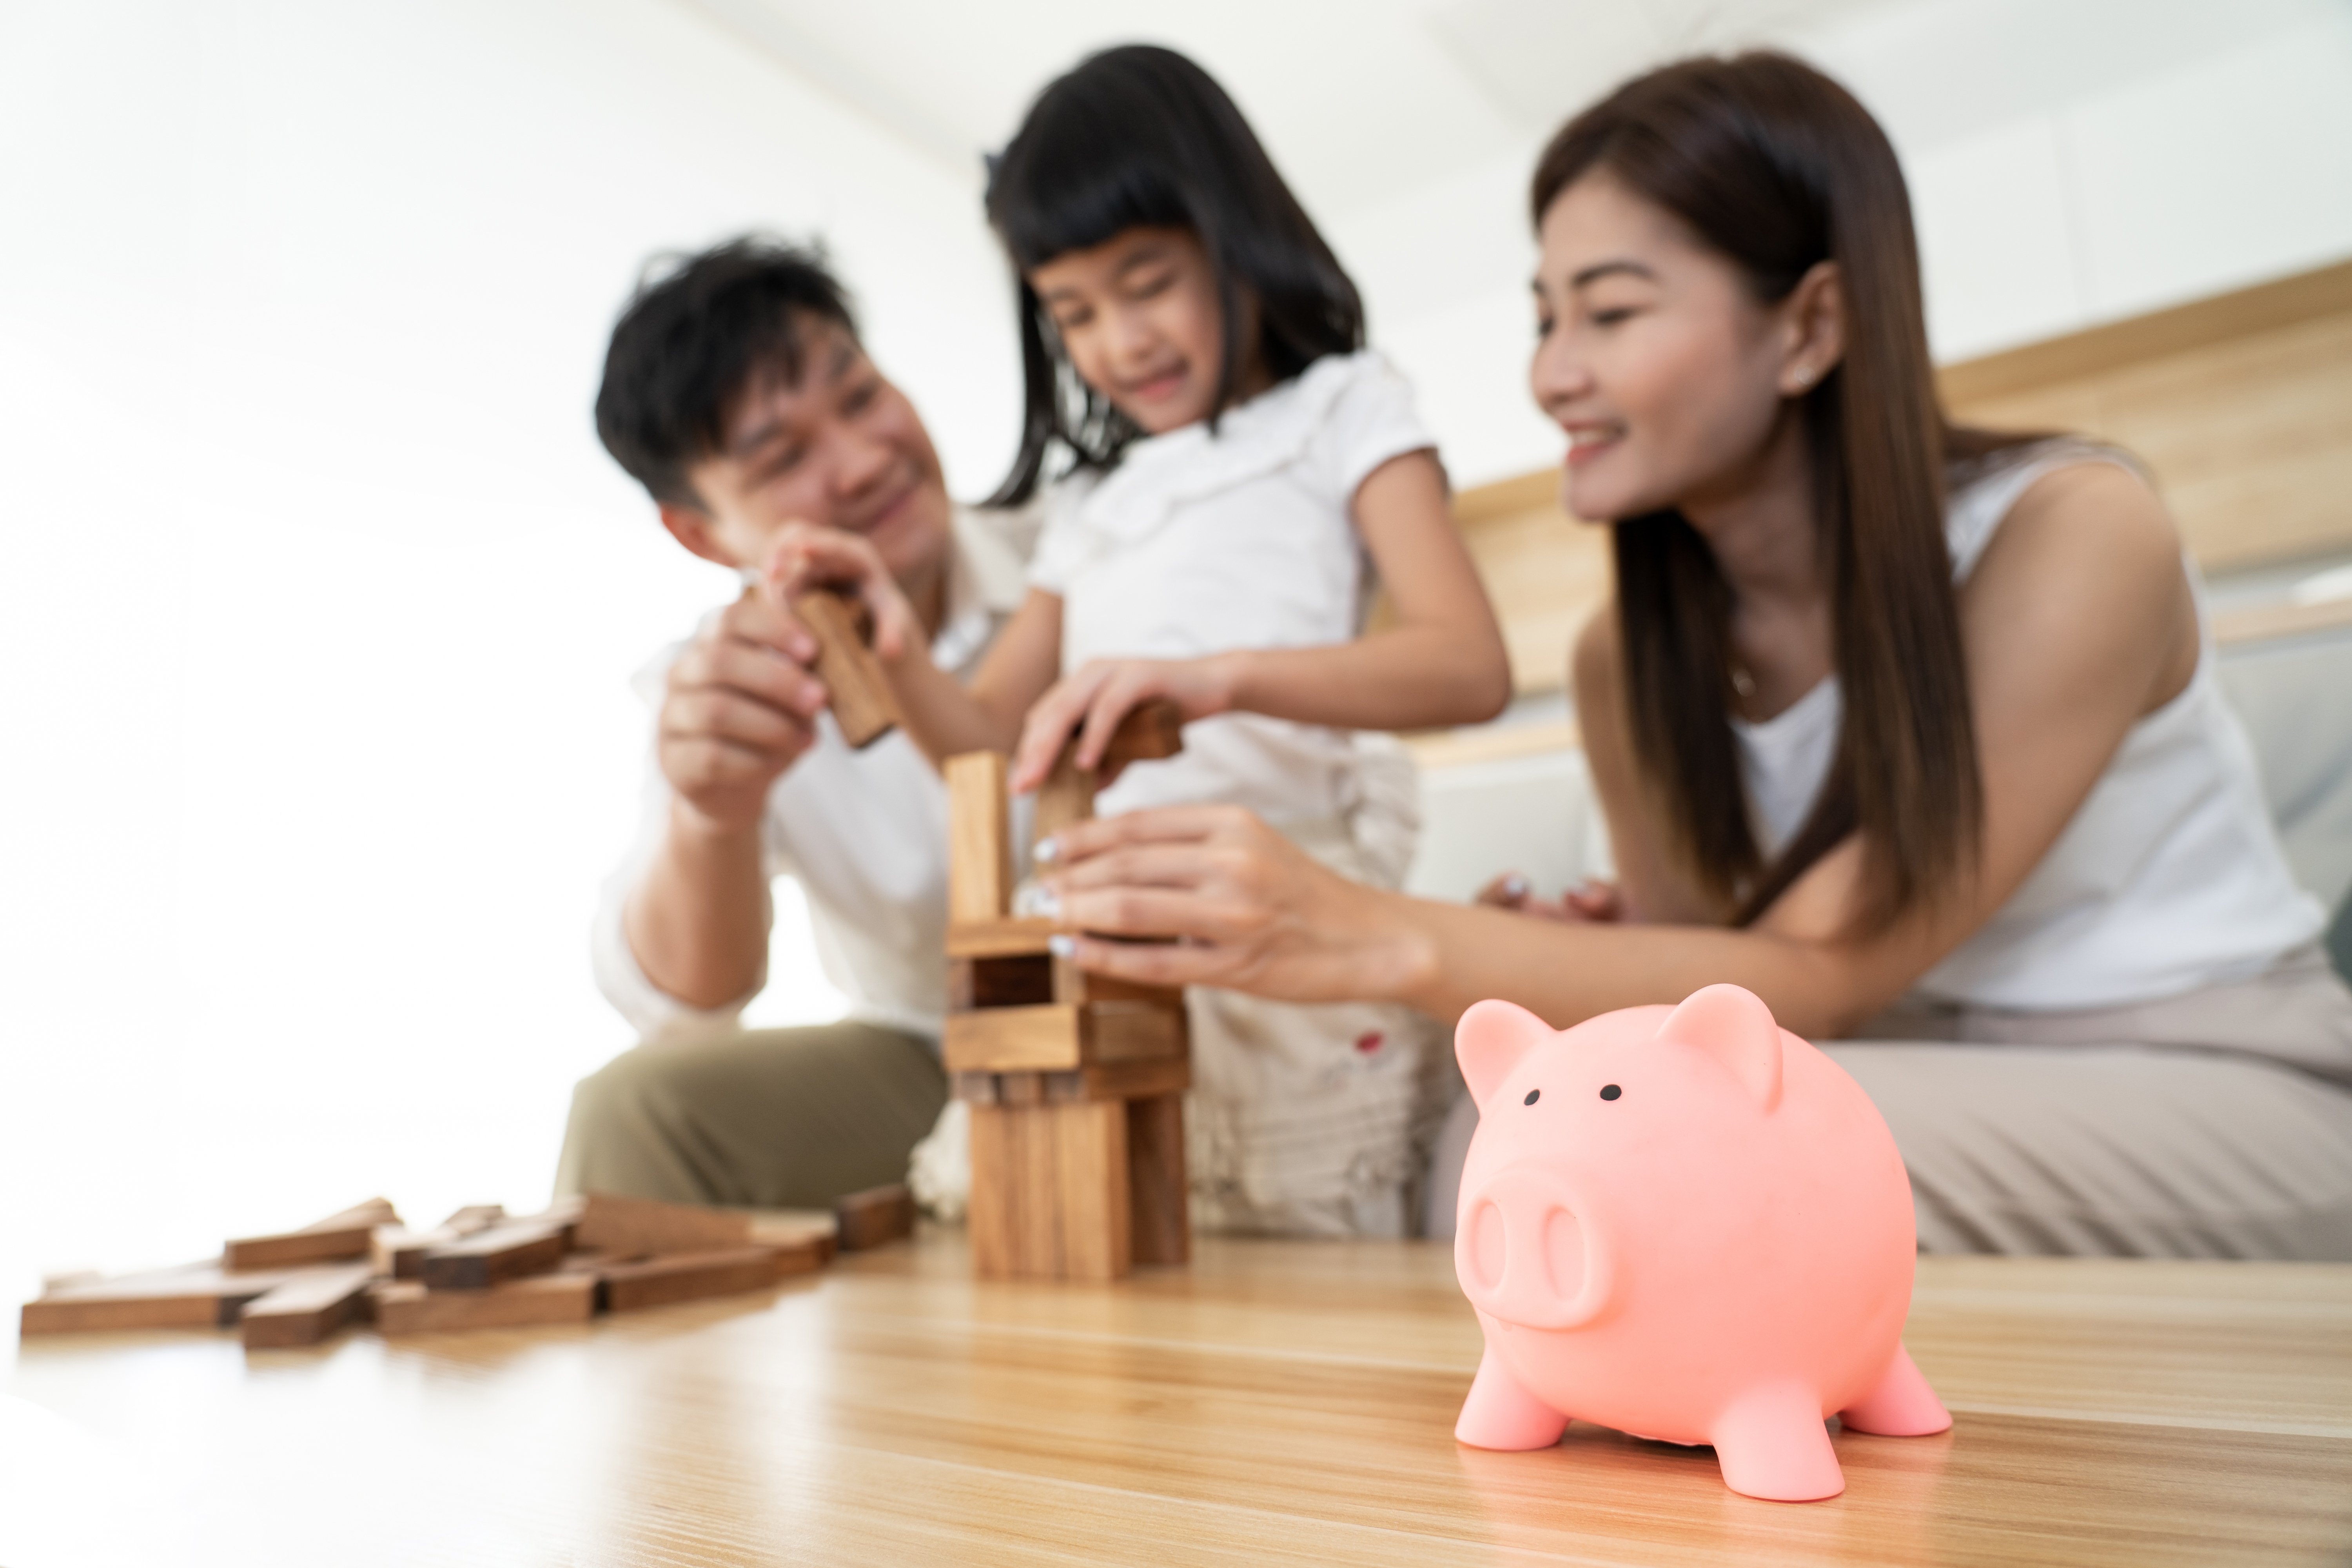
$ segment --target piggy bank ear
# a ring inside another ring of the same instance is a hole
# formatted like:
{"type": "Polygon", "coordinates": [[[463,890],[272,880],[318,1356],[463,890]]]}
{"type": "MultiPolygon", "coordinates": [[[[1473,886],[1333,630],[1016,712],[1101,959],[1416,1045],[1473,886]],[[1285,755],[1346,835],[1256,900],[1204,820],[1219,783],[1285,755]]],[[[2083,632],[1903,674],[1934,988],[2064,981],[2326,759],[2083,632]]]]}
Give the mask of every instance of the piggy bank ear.
{"type": "Polygon", "coordinates": [[[1777,1107],[1781,1092],[1783,1055],[1779,1026],[1763,1001],[1738,985],[1719,984],[1696,991],[1676,1008],[1660,1027],[1656,1039],[1674,1041],[1706,1052],[1727,1068],[1768,1114],[1777,1107]]]}
{"type": "Polygon", "coordinates": [[[1466,1010],[1457,1025],[1455,1044],[1456,1057],[1474,1100],[1482,1107],[1517,1064],[1530,1050],[1559,1037],[1557,1033],[1534,1014],[1502,1000],[1484,1000],[1466,1010]]]}

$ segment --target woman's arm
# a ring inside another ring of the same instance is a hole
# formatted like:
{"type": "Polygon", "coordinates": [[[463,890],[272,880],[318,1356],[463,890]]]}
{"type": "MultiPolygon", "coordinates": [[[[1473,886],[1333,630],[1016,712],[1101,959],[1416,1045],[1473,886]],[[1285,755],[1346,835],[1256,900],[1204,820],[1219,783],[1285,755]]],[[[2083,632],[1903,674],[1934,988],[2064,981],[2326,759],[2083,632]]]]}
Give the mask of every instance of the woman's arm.
{"type": "Polygon", "coordinates": [[[1070,923],[1109,935],[1180,934],[1181,946],[1076,940],[1073,954],[1083,966],[1116,976],[1162,984],[1213,984],[1285,1000],[1395,999],[1446,1019],[1484,996],[1507,996],[1562,1026],[1622,1005],[1677,1001],[1707,983],[1735,981],[1761,995],[1787,1028],[1819,1037],[1845,1033],[1884,1007],[1997,911],[2047,853],[2137,719],[2176,696],[2196,667],[2197,633],[2176,536],[2147,488],[2116,468],[2079,468],[2047,476],[2014,509],[1962,595],[1962,619],[1988,805],[1975,874],[1943,899],[1877,931],[1848,929],[1864,888],[1862,844],[1850,840],[1822,858],[1748,931],[1697,925],[1570,925],[1370,890],[1329,873],[1248,814],[1223,807],[1144,813],[1075,826],[1059,835],[1066,869],[1055,878],[1070,923]]]}
{"type": "Polygon", "coordinates": [[[1148,698],[1170,698],[1190,720],[1235,710],[1339,728],[1392,730],[1479,722],[1499,712],[1511,695],[1507,656],[1491,606],[1450,516],[1442,468],[1425,449],[1391,458],[1360,483],[1353,500],[1353,519],[1387,590],[1393,615],[1390,624],[1349,642],[1316,647],[1243,649],[1187,660],[1107,660],[1091,663],[1057,686],[1036,707],[1015,753],[1012,782],[1015,790],[1034,787],[1074,728],[1079,731],[1077,763],[1093,767],[1123,714],[1148,698]]]}
{"type": "Polygon", "coordinates": [[[1058,596],[1033,589],[1001,633],[968,687],[933,662],[919,618],[870,542],[845,531],[795,523],[780,533],[764,576],[782,604],[818,585],[855,591],[875,617],[874,648],[916,743],[935,764],[961,752],[986,750],[1011,752],[1028,708],[1051,686],[1059,665],[1061,602],[1058,596]]]}

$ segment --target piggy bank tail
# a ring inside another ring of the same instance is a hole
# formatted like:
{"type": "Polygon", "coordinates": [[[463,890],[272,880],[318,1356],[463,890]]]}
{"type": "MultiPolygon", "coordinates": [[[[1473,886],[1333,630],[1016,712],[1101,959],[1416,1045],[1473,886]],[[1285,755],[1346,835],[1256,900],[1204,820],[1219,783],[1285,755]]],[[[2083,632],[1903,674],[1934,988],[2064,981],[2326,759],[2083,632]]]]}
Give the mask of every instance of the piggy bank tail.
{"type": "Polygon", "coordinates": [[[1837,1413],[1847,1429],[1885,1436],[1913,1436],[1942,1432],[1952,1425],[1951,1417],[1898,1341],[1893,1358],[1875,1387],[1861,1400],[1837,1413]]]}

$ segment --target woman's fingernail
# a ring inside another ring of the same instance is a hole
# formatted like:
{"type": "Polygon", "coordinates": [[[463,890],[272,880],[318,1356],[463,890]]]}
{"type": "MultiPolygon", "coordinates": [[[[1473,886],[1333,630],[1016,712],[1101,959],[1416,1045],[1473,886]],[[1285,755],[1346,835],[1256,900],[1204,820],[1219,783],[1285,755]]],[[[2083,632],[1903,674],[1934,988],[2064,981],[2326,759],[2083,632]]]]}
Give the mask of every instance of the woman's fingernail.
{"type": "Polygon", "coordinates": [[[1066,933],[1055,933],[1048,938],[1048,951],[1055,958],[1068,959],[1075,955],[1076,942],[1076,938],[1066,933]]]}
{"type": "Polygon", "coordinates": [[[1514,898],[1526,896],[1528,890],[1528,880],[1522,875],[1514,873],[1506,878],[1503,889],[1507,895],[1514,898]]]}
{"type": "Polygon", "coordinates": [[[1054,837],[1048,837],[1040,841],[1034,847],[1032,854],[1033,860],[1040,864],[1054,864],[1059,858],[1058,840],[1054,837]]]}

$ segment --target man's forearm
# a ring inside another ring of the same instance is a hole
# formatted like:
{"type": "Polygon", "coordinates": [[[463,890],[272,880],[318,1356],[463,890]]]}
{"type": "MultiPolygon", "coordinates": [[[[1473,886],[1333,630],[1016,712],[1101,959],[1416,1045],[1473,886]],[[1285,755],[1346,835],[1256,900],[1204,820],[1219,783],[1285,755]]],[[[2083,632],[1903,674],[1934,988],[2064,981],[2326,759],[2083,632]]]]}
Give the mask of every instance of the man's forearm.
{"type": "Polygon", "coordinates": [[[630,949],[646,978],[662,992],[697,1009],[717,1008],[745,999],[761,979],[768,942],[769,906],[759,826],[722,829],[682,802],[673,801],[662,844],[625,908],[624,924],[630,949]]]}

